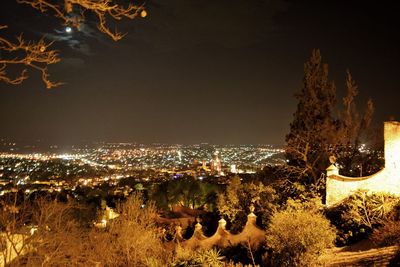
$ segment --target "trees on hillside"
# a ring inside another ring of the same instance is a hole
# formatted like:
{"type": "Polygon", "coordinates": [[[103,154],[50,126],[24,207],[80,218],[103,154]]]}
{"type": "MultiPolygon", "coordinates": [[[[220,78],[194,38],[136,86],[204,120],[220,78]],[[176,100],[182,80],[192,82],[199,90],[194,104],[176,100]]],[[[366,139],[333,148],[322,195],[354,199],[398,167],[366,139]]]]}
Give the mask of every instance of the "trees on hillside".
{"type": "Polygon", "coordinates": [[[356,97],[358,94],[358,88],[351,74],[348,70],[346,76],[346,84],[347,94],[343,99],[343,109],[339,114],[339,119],[338,140],[339,145],[336,150],[336,153],[342,174],[350,176],[361,176],[364,174],[368,175],[379,170],[382,165],[382,163],[377,154],[377,134],[374,132],[371,124],[374,111],[374,105],[371,99],[368,99],[366,109],[362,115],[358,110],[356,104],[356,97]],[[362,145],[367,142],[373,149],[367,153],[361,153],[362,145]]]}
{"type": "MultiPolygon", "coordinates": [[[[144,18],[147,14],[143,4],[137,5],[131,2],[124,5],[112,0],[67,0],[63,1],[51,0],[17,0],[18,3],[28,5],[42,13],[48,13],[60,19],[64,25],[70,29],[74,28],[79,30],[89,14],[97,19],[97,29],[117,42],[125,35],[118,30],[110,30],[109,20],[119,21],[124,18],[133,19],[139,16],[144,18]]],[[[0,82],[15,85],[20,84],[28,78],[28,70],[34,70],[39,71],[43,82],[48,89],[61,85],[62,83],[50,80],[48,70],[48,66],[56,63],[60,61],[59,53],[51,48],[52,43],[47,42],[42,39],[38,41],[29,41],[24,39],[22,34],[13,41],[0,32],[0,82]],[[10,72],[16,73],[18,74],[10,74],[10,72]]],[[[0,30],[6,29],[10,25],[0,25],[0,30]]]]}
{"type": "Polygon", "coordinates": [[[314,50],[309,61],[304,64],[304,72],[303,85],[299,93],[295,94],[298,101],[297,109],[290,127],[290,131],[286,138],[287,145],[286,150],[286,156],[290,165],[298,166],[301,170],[300,174],[308,179],[310,183],[318,184],[322,170],[328,166],[328,158],[332,150],[332,145],[336,143],[336,133],[337,125],[333,115],[334,107],[336,99],[336,88],[334,83],[328,79],[328,65],[323,63],[321,55],[319,50],[314,50]]]}
{"type": "Polygon", "coordinates": [[[0,202],[0,265],[9,266],[166,266],[169,259],[169,254],[162,245],[161,233],[155,224],[157,213],[153,204],[148,203],[144,206],[140,195],[135,193],[117,207],[118,217],[108,221],[106,229],[89,228],[78,219],[77,211],[80,207],[72,201],[63,202],[49,198],[38,198],[33,203],[15,194],[10,194],[10,198],[0,202]]]}
{"type": "Polygon", "coordinates": [[[37,198],[34,203],[29,201],[17,193],[13,194],[0,202],[0,259],[5,266],[55,266],[74,265],[78,266],[87,263],[85,253],[87,250],[85,239],[85,232],[75,217],[75,212],[78,207],[74,202],[61,202],[56,199],[44,198],[37,198]]]}
{"type": "Polygon", "coordinates": [[[157,215],[157,211],[152,203],[148,203],[144,206],[140,194],[133,194],[128,198],[126,202],[118,206],[117,210],[120,216],[113,220],[108,222],[107,230],[101,231],[94,229],[89,233],[89,243],[91,247],[90,255],[88,257],[91,261],[96,263],[101,266],[166,266],[170,256],[163,246],[161,239],[161,234],[155,223],[157,215]]]}
{"type": "Polygon", "coordinates": [[[276,209],[276,202],[277,198],[275,194],[275,190],[271,187],[267,186],[260,182],[256,183],[241,183],[240,178],[238,177],[233,177],[230,182],[225,191],[218,194],[218,200],[217,204],[220,214],[226,217],[230,222],[234,222],[231,229],[234,232],[239,230],[243,227],[247,220],[247,216],[250,212],[250,207],[253,205],[255,209],[254,211],[258,216],[260,214],[261,224],[265,227],[271,215],[276,209]]]}
{"type": "Polygon", "coordinates": [[[193,209],[198,208],[207,208],[211,211],[214,207],[214,203],[218,189],[218,185],[203,182],[192,177],[184,177],[179,179],[164,182],[156,186],[151,194],[151,198],[156,201],[159,208],[169,209],[176,205],[193,209]]]}
{"type": "Polygon", "coordinates": [[[286,155],[289,166],[294,167],[298,177],[305,183],[314,186],[319,190],[324,188],[324,176],[325,170],[329,165],[329,158],[333,156],[340,159],[344,169],[352,168],[355,162],[359,163],[366,158],[354,157],[360,150],[360,141],[366,134],[371,126],[373,111],[373,102],[369,100],[364,114],[360,115],[357,110],[355,99],[358,93],[358,88],[349,71],[347,72],[346,83],[347,93],[343,100],[344,111],[337,113],[336,98],[336,86],[329,78],[328,65],[322,62],[320,50],[313,50],[311,57],[304,65],[304,75],[302,88],[296,95],[298,102],[297,108],[290,126],[290,130],[286,137],[286,155]]]}

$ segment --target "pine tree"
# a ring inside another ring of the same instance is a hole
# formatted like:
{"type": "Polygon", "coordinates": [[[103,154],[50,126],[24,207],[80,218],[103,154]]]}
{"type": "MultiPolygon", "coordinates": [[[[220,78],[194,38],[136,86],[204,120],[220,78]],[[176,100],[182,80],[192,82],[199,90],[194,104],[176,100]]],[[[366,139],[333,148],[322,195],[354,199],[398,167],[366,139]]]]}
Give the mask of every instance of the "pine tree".
{"type": "Polygon", "coordinates": [[[318,185],[322,181],[321,176],[328,165],[328,159],[336,141],[337,135],[337,122],[333,116],[336,100],[336,89],[334,83],[328,79],[328,65],[323,63],[319,50],[313,50],[311,57],[304,65],[304,74],[303,85],[300,91],[296,96],[298,100],[298,104],[293,121],[290,125],[290,131],[286,138],[286,155],[289,165],[299,167],[300,173],[303,178],[306,178],[306,182],[318,185]]]}
{"type": "Polygon", "coordinates": [[[312,186],[320,192],[324,189],[324,176],[326,168],[330,165],[329,158],[334,155],[338,160],[342,174],[350,176],[357,176],[363,172],[357,170],[364,170],[364,173],[370,174],[380,169],[379,153],[374,150],[369,153],[362,152],[359,145],[367,140],[376,139],[375,134],[372,130],[371,124],[374,108],[372,100],[368,100],[365,112],[361,116],[357,109],[356,100],[358,93],[358,87],[349,71],[346,76],[346,95],[343,99],[343,109],[335,118],[336,108],[336,88],[334,82],[328,79],[328,65],[324,64],[319,50],[313,50],[311,57],[304,65],[304,75],[302,88],[296,95],[298,102],[297,110],[294,114],[293,121],[290,125],[290,131],[286,138],[286,157],[289,165],[292,169],[290,174],[293,178],[293,169],[296,177],[304,184],[312,186]],[[366,168],[368,163],[373,163],[373,168],[366,168]]]}
{"type": "Polygon", "coordinates": [[[344,111],[340,114],[341,124],[341,141],[342,145],[347,146],[355,145],[357,148],[359,141],[359,137],[361,122],[359,114],[356,106],[355,99],[358,94],[358,87],[353,79],[351,74],[349,70],[347,70],[346,77],[346,81],[347,95],[343,99],[344,111]]]}
{"type": "Polygon", "coordinates": [[[338,162],[341,167],[341,174],[348,176],[362,176],[363,172],[368,175],[378,170],[382,167],[377,152],[377,133],[372,129],[371,124],[374,111],[374,106],[371,99],[368,100],[366,109],[362,117],[357,110],[355,99],[358,94],[358,87],[352,77],[351,73],[347,70],[346,81],[347,94],[343,99],[344,110],[339,114],[340,126],[338,132],[338,146],[336,152],[338,156],[338,162]],[[374,148],[367,153],[362,153],[361,144],[366,142],[369,141],[369,147],[374,148]]]}

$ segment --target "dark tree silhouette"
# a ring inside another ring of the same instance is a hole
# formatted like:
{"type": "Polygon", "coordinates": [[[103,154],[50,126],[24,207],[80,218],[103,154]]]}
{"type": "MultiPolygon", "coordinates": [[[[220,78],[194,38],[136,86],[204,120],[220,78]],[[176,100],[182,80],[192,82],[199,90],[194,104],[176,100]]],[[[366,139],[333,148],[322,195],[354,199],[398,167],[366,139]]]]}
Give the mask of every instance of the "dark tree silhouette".
{"type": "Polygon", "coordinates": [[[347,93],[343,100],[343,111],[338,112],[336,104],[336,85],[329,79],[328,65],[322,62],[320,50],[313,50],[311,57],[304,65],[304,75],[302,88],[296,95],[298,102],[297,109],[290,127],[290,131],[286,137],[286,156],[291,175],[296,177],[305,184],[310,185],[319,192],[323,191],[325,183],[325,170],[330,165],[329,158],[334,155],[343,171],[343,175],[356,174],[355,168],[360,168],[368,162],[375,162],[374,167],[365,173],[375,171],[380,168],[377,150],[362,151],[361,142],[367,139],[376,140],[371,124],[374,108],[372,100],[368,100],[366,110],[362,115],[358,112],[355,100],[358,93],[358,88],[349,71],[347,71],[346,84],[347,93]]]}
{"type": "Polygon", "coordinates": [[[328,165],[328,159],[333,150],[331,145],[336,144],[336,137],[337,123],[333,116],[335,104],[336,88],[333,82],[328,79],[328,65],[323,63],[319,50],[313,50],[310,60],[304,64],[304,72],[303,85],[299,93],[295,94],[298,101],[297,109],[294,115],[293,121],[290,125],[290,131],[286,138],[286,156],[288,160],[288,165],[299,167],[299,175],[307,178],[309,182],[316,185],[320,183],[322,173],[328,165]]]}

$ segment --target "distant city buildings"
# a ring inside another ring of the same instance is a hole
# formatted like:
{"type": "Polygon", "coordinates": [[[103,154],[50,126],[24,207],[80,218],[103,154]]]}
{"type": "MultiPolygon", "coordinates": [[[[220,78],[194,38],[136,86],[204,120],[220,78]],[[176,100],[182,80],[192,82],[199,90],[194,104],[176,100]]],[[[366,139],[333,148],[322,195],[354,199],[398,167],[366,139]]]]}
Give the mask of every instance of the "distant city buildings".
{"type": "Polygon", "coordinates": [[[230,167],[230,172],[234,174],[238,173],[237,172],[236,164],[232,164],[230,167]]]}
{"type": "Polygon", "coordinates": [[[221,160],[219,158],[219,151],[215,151],[213,159],[211,161],[211,171],[213,174],[220,175],[224,175],[223,171],[222,173],[221,160]]]}
{"type": "MultiPolygon", "coordinates": [[[[221,146],[205,144],[193,145],[166,145],[162,144],[146,145],[141,145],[126,143],[107,143],[92,147],[87,146],[70,148],[69,153],[56,153],[53,146],[45,153],[22,153],[22,149],[15,143],[8,142],[12,147],[6,152],[0,153],[0,194],[15,187],[26,187],[29,193],[33,190],[44,190],[57,191],[67,188],[73,188],[77,186],[94,187],[106,184],[110,186],[117,186],[120,180],[132,177],[139,182],[163,181],[169,179],[174,179],[184,176],[191,176],[201,179],[211,176],[221,177],[232,174],[253,173],[267,165],[276,165],[284,163],[282,150],[266,145],[233,145],[221,146]]],[[[124,187],[119,191],[124,192],[124,187]]]]}

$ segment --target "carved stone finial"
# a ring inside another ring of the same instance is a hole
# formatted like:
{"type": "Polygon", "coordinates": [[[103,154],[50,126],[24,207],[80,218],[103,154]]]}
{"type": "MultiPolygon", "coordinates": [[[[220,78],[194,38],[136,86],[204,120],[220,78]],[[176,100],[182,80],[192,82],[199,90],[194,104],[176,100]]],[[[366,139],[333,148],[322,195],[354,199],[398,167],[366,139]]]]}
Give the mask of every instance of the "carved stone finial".
{"type": "Polygon", "coordinates": [[[197,223],[195,226],[195,230],[199,230],[202,229],[202,225],[198,222],[197,223]]]}
{"type": "Polygon", "coordinates": [[[250,212],[247,217],[248,219],[248,223],[251,222],[255,222],[255,221],[257,217],[254,213],[255,208],[253,203],[252,203],[249,209],[250,209],[250,212]]]}
{"type": "Polygon", "coordinates": [[[339,175],[339,169],[334,165],[336,164],[331,164],[326,170],[327,174],[326,172],[327,176],[335,175],[339,175]]]}
{"type": "Polygon", "coordinates": [[[252,203],[249,208],[250,212],[253,213],[254,213],[255,208],[253,203],[252,203]]]}
{"type": "Polygon", "coordinates": [[[177,241],[181,241],[183,240],[182,231],[182,227],[180,225],[176,225],[178,226],[175,226],[175,235],[174,240],[177,241]]]}
{"type": "Polygon", "coordinates": [[[219,221],[219,227],[222,227],[220,228],[225,229],[226,225],[227,221],[226,223],[226,219],[225,221],[224,218],[221,218],[219,221]]]}

